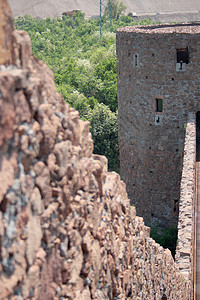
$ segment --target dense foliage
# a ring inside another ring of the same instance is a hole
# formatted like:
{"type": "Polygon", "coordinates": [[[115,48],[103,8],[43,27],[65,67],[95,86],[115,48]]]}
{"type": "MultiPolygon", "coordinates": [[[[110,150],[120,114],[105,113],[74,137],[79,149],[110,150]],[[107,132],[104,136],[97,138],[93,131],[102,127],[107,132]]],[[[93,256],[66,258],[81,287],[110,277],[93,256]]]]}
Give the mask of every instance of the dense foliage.
{"type": "Polygon", "coordinates": [[[120,19],[119,18],[126,9],[127,8],[122,1],[118,0],[112,0],[108,1],[106,6],[105,9],[105,16],[109,16],[111,12],[112,19],[116,20],[120,19]]]}
{"type": "Polygon", "coordinates": [[[151,231],[150,236],[158,243],[165,248],[168,248],[171,252],[174,258],[175,256],[175,252],[176,248],[177,238],[178,231],[176,227],[162,228],[159,226],[153,226],[152,228],[151,226],[151,231]]]}
{"type": "MultiPolygon", "coordinates": [[[[31,38],[33,51],[38,58],[45,61],[49,67],[53,70],[58,91],[62,94],[66,101],[73,107],[79,111],[81,118],[90,120],[91,124],[91,130],[94,141],[96,153],[106,155],[109,160],[109,168],[119,170],[118,147],[117,95],[116,55],[115,38],[116,29],[123,26],[135,24],[132,18],[124,15],[120,16],[121,11],[113,21],[113,33],[109,33],[109,21],[105,15],[103,24],[103,34],[101,38],[99,33],[100,19],[85,19],[83,13],[79,12],[71,16],[63,16],[63,18],[50,18],[38,20],[28,16],[18,18],[15,23],[17,29],[24,30],[28,32],[31,38]]],[[[148,20],[141,23],[149,23],[148,20]]],[[[123,11],[123,6],[119,8],[123,11]]]]}

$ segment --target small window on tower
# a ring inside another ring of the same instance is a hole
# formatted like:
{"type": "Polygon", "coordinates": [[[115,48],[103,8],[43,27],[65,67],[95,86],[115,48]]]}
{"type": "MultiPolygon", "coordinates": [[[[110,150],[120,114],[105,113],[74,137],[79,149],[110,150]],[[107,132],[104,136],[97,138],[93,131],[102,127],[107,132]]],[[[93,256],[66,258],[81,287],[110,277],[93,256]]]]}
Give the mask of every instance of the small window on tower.
{"type": "Polygon", "coordinates": [[[135,58],[135,66],[138,66],[138,55],[136,53],[135,58]]]}
{"type": "Polygon", "coordinates": [[[174,201],[173,199],[172,208],[172,213],[174,216],[178,216],[179,214],[179,203],[177,199],[175,199],[174,201]]]}
{"type": "Polygon", "coordinates": [[[135,67],[139,67],[140,66],[139,55],[140,54],[134,54],[133,59],[133,66],[135,67]]]}
{"type": "Polygon", "coordinates": [[[161,112],[159,113],[163,112],[163,99],[156,99],[156,108],[155,106],[156,110],[154,111],[159,112],[161,112]]]}
{"type": "Polygon", "coordinates": [[[186,48],[176,49],[177,53],[177,63],[183,64],[184,63],[188,64],[189,63],[189,59],[188,48],[187,46],[186,48]]]}

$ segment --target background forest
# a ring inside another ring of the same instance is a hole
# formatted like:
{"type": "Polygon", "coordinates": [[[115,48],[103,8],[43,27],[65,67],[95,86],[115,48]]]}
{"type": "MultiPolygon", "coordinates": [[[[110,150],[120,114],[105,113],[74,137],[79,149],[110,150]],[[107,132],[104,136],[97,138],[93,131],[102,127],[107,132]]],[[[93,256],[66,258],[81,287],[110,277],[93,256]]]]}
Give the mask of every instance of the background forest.
{"type": "MultiPolygon", "coordinates": [[[[80,117],[84,120],[89,120],[91,125],[91,130],[94,142],[94,152],[107,156],[109,163],[109,170],[119,171],[118,136],[117,103],[117,84],[116,61],[116,32],[117,28],[129,25],[135,25],[136,23],[132,18],[121,14],[125,7],[121,6],[112,10],[112,34],[110,31],[110,21],[108,15],[108,10],[106,10],[103,19],[102,35],[100,38],[100,19],[86,19],[83,13],[79,12],[71,16],[63,16],[63,18],[58,18],[36,19],[29,16],[20,17],[15,21],[16,29],[27,31],[31,38],[33,51],[34,55],[45,62],[52,70],[54,74],[58,92],[60,92],[68,103],[80,113],[80,117]]],[[[144,20],[139,24],[149,24],[150,20],[144,20]]]]}

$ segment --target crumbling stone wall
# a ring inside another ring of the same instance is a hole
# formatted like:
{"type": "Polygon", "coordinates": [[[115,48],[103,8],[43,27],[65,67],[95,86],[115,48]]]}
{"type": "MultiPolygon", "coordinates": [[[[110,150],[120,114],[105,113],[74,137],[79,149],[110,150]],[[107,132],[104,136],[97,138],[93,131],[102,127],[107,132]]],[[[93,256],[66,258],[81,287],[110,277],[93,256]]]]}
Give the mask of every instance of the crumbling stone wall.
{"type": "Polygon", "coordinates": [[[70,108],[56,91],[52,73],[45,64],[32,57],[30,39],[26,33],[13,31],[10,12],[6,0],[1,0],[0,5],[0,21],[4,15],[10,26],[0,23],[0,39],[5,51],[1,51],[0,82],[0,299],[39,299],[43,300],[58,299],[84,300],[95,299],[161,299],[164,294],[170,299],[191,299],[190,285],[183,277],[176,266],[169,250],[165,250],[149,237],[149,228],[145,226],[141,217],[137,217],[135,207],[131,207],[124,184],[117,173],[107,173],[107,158],[92,154],[93,144],[89,130],[89,123],[80,120],[77,112],[70,108]],[[6,42],[9,36],[11,43],[6,42]]]}
{"type": "Polygon", "coordinates": [[[195,243],[194,239],[195,221],[195,204],[196,182],[196,117],[195,113],[190,113],[189,116],[186,128],[186,133],[184,150],[183,169],[181,183],[180,203],[179,208],[178,234],[178,238],[176,252],[176,264],[186,280],[188,280],[191,285],[191,290],[193,289],[194,263],[194,253],[195,243]]]}

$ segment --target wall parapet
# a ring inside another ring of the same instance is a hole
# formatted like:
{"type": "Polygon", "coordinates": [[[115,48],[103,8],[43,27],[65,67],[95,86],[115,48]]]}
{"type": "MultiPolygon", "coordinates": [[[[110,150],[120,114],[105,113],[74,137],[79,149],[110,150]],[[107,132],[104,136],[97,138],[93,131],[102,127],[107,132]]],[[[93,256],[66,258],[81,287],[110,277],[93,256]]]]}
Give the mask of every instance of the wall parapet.
{"type": "Polygon", "coordinates": [[[183,275],[185,279],[190,282],[191,287],[191,291],[193,288],[193,266],[194,254],[193,256],[194,248],[194,230],[195,220],[194,216],[195,200],[195,195],[196,165],[196,126],[195,113],[191,112],[188,116],[185,139],[183,165],[180,192],[179,214],[178,227],[178,238],[176,252],[176,263],[180,271],[183,275]]]}

